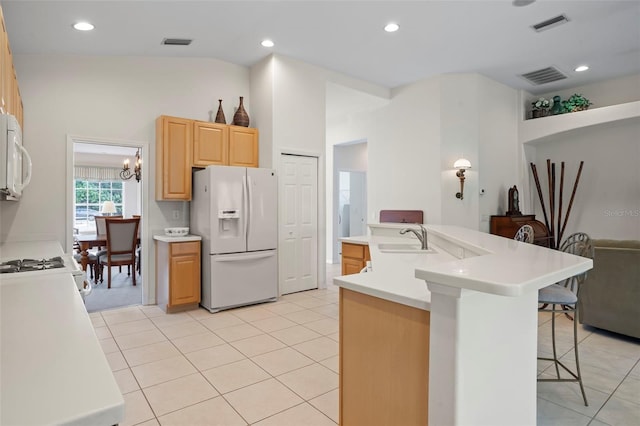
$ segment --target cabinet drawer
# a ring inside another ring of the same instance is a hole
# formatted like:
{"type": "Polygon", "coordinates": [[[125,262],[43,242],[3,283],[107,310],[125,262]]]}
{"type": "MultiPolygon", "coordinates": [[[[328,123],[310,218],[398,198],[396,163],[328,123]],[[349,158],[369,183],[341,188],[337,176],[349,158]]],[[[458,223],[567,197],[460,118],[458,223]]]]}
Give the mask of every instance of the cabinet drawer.
{"type": "Polygon", "coordinates": [[[194,241],[192,242],[182,242],[170,243],[171,250],[171,256],[197,253],[199,252],[200,242],[198,241],[194,241]]]}
{"type": "Polygon", "coordinates": [[[364,259],[364,250],[365,246],[356,244],[343,243],[342,248],[342,256],[345,257],[364,259]]]}

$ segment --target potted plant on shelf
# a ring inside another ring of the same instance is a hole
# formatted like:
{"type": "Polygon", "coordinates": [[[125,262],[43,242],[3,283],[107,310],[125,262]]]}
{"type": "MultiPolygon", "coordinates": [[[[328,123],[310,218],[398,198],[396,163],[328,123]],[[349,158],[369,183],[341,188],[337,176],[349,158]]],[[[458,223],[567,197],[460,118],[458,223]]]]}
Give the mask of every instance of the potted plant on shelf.
{"type": "Polygon", "coordinates": [[[551,105],[550,101],[542,97],[532,103],[532,117],[535,118],[543,117],[548,115],[549,109],[551,105]]]}
{"type": "Polygon", "coordinates": [[[581,94],[574,94],[568,99],[562,102],[562,113],[568,113],[580,111],[587,110],[592,103],[586,98],[581,94]]]}

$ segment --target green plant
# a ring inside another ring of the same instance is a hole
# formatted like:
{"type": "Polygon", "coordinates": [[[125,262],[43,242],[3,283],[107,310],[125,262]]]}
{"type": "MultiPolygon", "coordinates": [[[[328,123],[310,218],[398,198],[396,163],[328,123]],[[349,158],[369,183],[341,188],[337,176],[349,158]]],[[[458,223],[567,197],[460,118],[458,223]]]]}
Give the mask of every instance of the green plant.
{"type": "Polygon", "coordinates": [[[550,101],[542,97],[537,100],[532,102],[532,109],[535,110],[542,110],[549,109],[551,105],[550,101]]]}
{"type": "Polygon", "coordinates": [[[562,113],[568,113],[585,110],[589,108],[592,103],[586,98],[581,94],[573,94],[569,99],[562,101],[562,113]]]}

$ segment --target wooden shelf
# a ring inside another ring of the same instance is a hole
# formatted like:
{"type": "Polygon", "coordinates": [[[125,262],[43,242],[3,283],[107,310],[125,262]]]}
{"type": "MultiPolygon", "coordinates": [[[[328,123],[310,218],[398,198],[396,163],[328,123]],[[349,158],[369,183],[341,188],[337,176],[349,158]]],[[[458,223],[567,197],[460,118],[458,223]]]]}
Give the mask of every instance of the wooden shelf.
{"type": "Polygon", "coordinates": [[[533,144],[542,143],[553,139],[556,135],[592,126],[599,125],[609,124],[625,120],[640,120],[640,101],[626,103],[571,113],[526,120],[521,121],[519,127],[519,139],[522,144],[529,143],[533,144]]]}

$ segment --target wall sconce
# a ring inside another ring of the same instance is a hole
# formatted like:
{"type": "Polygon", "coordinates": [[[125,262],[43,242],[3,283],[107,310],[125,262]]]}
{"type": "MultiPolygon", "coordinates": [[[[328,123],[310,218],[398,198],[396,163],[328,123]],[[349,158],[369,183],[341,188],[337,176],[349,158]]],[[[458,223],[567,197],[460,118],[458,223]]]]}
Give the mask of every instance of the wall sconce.
{"type": "Polygon", "coordinates": [[[454,163],[454,168],[457,169],[456,175],[460,180],[460,192],[456,192],[456,197],[462,200],[463,198],[463,194],[465,175],[465,170],[470,169],[471,165],[467,159],[461,158],[454,163]]]}
{"type": "Polygon", "coordinates": [[[141,181],[141,164],[140,149],[138,149],[135,155],[135,164],[133,174],[129,166],[129,159],[125,159],[123,164],[123,168],[120,172],[120,176],[122,180],[127,180],[135,176],[137,182],[141,181]]]}

